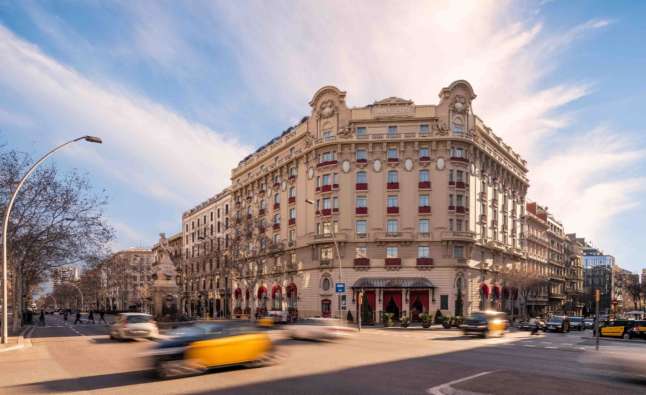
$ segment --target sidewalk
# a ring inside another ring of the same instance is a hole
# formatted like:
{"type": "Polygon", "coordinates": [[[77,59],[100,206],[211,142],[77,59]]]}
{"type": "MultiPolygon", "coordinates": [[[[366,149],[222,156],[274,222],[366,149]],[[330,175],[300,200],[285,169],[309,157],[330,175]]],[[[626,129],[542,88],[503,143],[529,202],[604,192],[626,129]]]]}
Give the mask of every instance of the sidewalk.
{"type": "Polygon", "coordinates": [[[0,344],[0,353],[5,352],[21,349],[28,345],[31,345],[31,342],[29,340],[25,340],[25,337],[29,338],[28,337],[34,329],[34,326],[25,326],[21,331],[19,335],[15,336],[9,336],[8,343],[4,344],[0,344]]]}

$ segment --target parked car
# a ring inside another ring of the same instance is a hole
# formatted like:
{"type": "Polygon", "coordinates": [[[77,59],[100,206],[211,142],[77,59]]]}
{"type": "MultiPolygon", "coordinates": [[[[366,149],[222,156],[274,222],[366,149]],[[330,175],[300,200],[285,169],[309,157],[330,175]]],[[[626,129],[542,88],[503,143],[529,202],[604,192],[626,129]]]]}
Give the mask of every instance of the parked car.
{"type": "Polygon", "coordinates": [[[570,322],[569,317],[565,316],[552,316],[546,323],[546,331],[552,331],[565,333],[570,331],[570,322]]]}
{"type": "Polygon", "coordinates": [[[479,335],[483,337],[498,336],[503,336],[509,325],[506,314],[502,312],[492,311],[483,311],[481,312],[474,312],[464,320],[464,324],[460,325],[460,327],[465,335],[479,335]]]}
{"type": "Polygon", "coordinates": [[[530,331],[534,329],[534,323],[535,321],[538,325],[539,330],[545,331],[545,322],[542,320],[538,318],[533,318],[528,321],[521,321],[518,327],[521,330],[528,330],[530,331]]]}
{"type": "Polygon", "coordinates": [[[579,317],[575,316],[576,317],[569,317],[570,321],[570,329],[572,330],[576,330],[581,331],[585,329],[584,326],[584,321],[583,317],[579,317]]]}
{"type": "Polygon", "coordinates": [[[237,365],[260,366],[277,362],[277,353],[268,335],[248,326],[225,327],[217,324],[197,324],[181,328],[171,333],[170,338],[159,343],[150,351],[143,355],[150,357],[157,375],[161,378],[169,378],[193,374],[202,373],[211,368],[237,365]]]}
{"type": "Polygon", "coordinates": [[[118,339],[155,338],[159,336],[158,326],[151,315],[143,313],[120,313],[116,318],[115,322],[110,329],[110,339],[118,339]]]}
{"type": "MultiPolygon", "coordinates": [[[[622,338],[626,339],[630,337],[631,331],[635,325],[636,321],[626,320],[609,320],[600,323],[599,328],[601,338],[602,337],[613,337],[622,338]]],[[[593,331],[594,335],[597,333],[593,331]]]]}
{"type": "Polygon", "coordinates": [[[346,336],[355,332],[354,328],[350,327],[340,320],[331,318],[309,318],[299,320],[294,323],[287,326],[287,332],[288,336],[294,339],[313,340],[318,341],[335,339],[341,337],[346,336]]]}
{"type": "Polygon", "coordinates": [[[594,319],[590,318],[586,318],[585,320],[584,318],[584,329],[594,329],[594,319]]]}

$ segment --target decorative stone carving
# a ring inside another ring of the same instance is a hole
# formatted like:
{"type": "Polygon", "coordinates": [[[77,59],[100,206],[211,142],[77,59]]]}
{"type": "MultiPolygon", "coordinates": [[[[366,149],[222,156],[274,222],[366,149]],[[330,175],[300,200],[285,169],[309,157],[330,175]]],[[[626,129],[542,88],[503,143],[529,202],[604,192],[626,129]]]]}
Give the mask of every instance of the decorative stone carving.
{"type": "Polygon", "coordinates": [[[322,102],[319,110],[319,114],[320,118],[328,118],[332,116],[336,113],[336,107],[333,101],[331,100],[327,100],[323,102],[322,102]]]}
{"type": "Polygon", "coordinates": [[[408,158],[404,161],[404,167],[407,171],[411,171],[413,168],[413,163],[412,159],[408,158]]]}
{"type": "Polygon", "coordinates": [[[351,167],[350,161],[346,160],[345,159],[342,163],[342,169],[344,173],[348,173],[350,171],[351,167]]]}
{"type": "Polygon", "coordinates": [[[379,159],[375,159],[373,162],[373,170],[376,172],[380,172],[382,168],[382,164],[380,160],[379,159]]]}
{"type": "Polygon", "coordinates": [[[469,105],[465,97],[460,95],[456,95],[453,100],[450,106],[451,110],[454,112],[462,114],[466,113],[469,107],[469,105]]]}
{"type": "Polygon", "coordinates": [[[352,137],[353,133],[353,132],[352,128],[348,127],[341,127],[338,132],[338,136],[341,138],[347,139],[352,137]]]}
{"type": "Polygon", "coordinates": [[[311,179],[313,178],[314,174],[314,170],[311,166],[308,170],[308,178],[311,179]]]}
{"type": "Polygon", "coordinates": [[[443,158],[438,158],[436,162],[436,166],[437,170],[443,170],[445,166],[445,162],[443,158]]]}
{"type": "Polygon", "coordinates": [[[308,147],[308,148],[312,146],[315,139],[313,135],[312,134],[308,132],[304,137],[304,142],[306,147],[308,147]]]}

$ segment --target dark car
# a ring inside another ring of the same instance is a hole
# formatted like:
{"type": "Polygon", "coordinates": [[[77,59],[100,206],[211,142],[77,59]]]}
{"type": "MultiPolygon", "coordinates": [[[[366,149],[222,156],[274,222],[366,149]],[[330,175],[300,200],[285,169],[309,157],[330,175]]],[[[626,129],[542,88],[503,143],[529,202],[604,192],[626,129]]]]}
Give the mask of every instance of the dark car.
{"type": "Polygon", "coordinates": [[[545,331],[545,322],[538,318],[533,318],[528,321],[521,321],[519,325],[519,329],[522,330],[526,330],[530,331],[534,329],[535,324],[538,324],[538,329],[544,331],[545,331]]]}
{"type": "Polygon", "coordinates": [[[634,321],[634,323],[630,331],[629,332],[629,338],[639,338],[646,339],[646,320],[636,320],[638,321],[634,321]]]}
{"type": "Polygon", "coordinates": [[[546,330],[549,331],[560,332],[564,333],[570,331],[570,322],[569,317],[565,316],[553,316],[547,321],[546,326],[546,330]]]}
{"type": "Polygon", "coordinates": [[[483,337],[498,336],[503,336],[509,325],[506,314],[502,312],[492,311],[483,311],[481,312],[475,312],[464,320],[464,324],[460,325],[460,327],[465,335],[473,335],[471,334],[479,335],[483,337]]]}
{"type": "Polygon", "coordinates": [[[583,317],[569,317],[570,321],[570,329],[573,330],[583,331],[585,328],[584,320],[583,317]]]}

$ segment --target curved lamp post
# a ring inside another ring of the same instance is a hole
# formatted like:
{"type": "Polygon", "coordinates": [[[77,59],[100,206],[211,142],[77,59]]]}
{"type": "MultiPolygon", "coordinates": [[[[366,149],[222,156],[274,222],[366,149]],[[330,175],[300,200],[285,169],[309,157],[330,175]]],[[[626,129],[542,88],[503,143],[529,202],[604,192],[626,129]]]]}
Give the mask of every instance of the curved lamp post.
{"type": "Polygon", "coordinates": [[[14,203],[18,193],[25,182],[38,166],[57,151],[69,144],[83,140],[88,142],[101,144],[102,140],[98,137],[92,136],[83,136],[67,142],[56,147],[47,153],[30,167],[26,174],[21,179],[11,197],[5,212],[2,237],[3,253],[3,277],[2,282],[3,286],[2,327],[2,344],[8,343],[8,326],[7,279],[7,269],[8,253],[7,236],[10,214],[14,203]]]}

